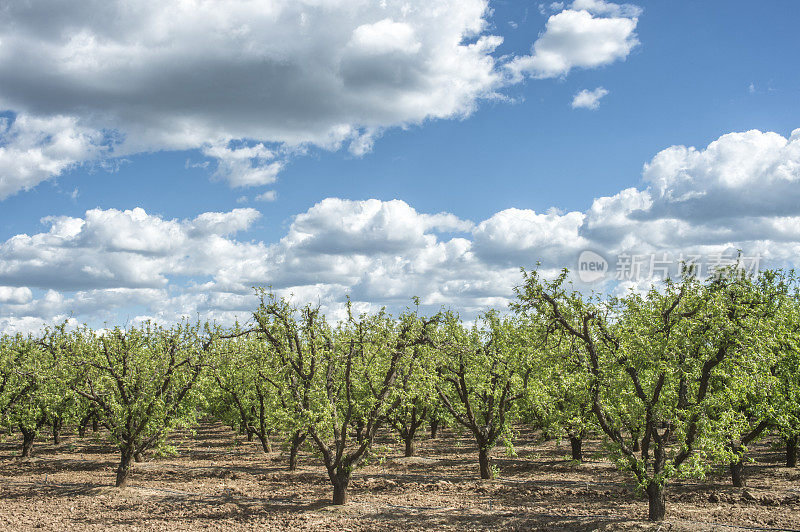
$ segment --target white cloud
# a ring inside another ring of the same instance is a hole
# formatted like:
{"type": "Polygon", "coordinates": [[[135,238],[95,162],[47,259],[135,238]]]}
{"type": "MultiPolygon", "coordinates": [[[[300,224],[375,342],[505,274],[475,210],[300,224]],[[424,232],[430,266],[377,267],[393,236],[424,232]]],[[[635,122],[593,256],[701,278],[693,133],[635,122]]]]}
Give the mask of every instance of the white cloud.
{"type": "Polygon", "coordinates": [[[579,108],[590,109],[594,110],[598,108],[600,103],[600,99],[609,94],[609,91],[602,87],[598,87],[591,91],[585,88],[574,95],[571,105],[573,109],[579,108]]]}
{"type": "Polygon", "coordinates": [[[109,138],[101,132],[81,126],[76,118],[64,116],[56,116],[48,118],[38,118],[22,115],[12,120],[4,118],[0,124],[0,201],[21,190],[27,190],[46,180],[59,175],[80,163],[97,159],[106,155],[109,151],[105,145],[109,138]]]}
{"type": "Polygon", "coordinates": [[[9,304],[23,304],[29,302],[33,297],[30,289],[26,287],[14,287],[0,286],[0,303],[9,304]]]}
{"type": "Polygon", "coordinates": [[[776,133],[754,130],[723,135],[702,150],[684,146],[673,146],[658,153],[644,168],[643,177],[653,190],[656,203],[653,208],[654,214],[661,216],[673,215],[695,220],[714,218],[732,218],[757,215],[761,216],[800,215],[800,129],[795,129],[788,139],[776,133]]]}
{"type": "MultiPolygon", "coordinates": [[[[800,129],[786,137],[776,133],[752,131],[724,135],[704,148],[673,146],[659,152],[643,167],[644,188],[628,188],[614,195],[595,199],[586,211],[538,213],[527,209],[507,208],[476,224],[449,213],[421,213],[403,201],[325,199],[292,219],[284,237],[271,243],[241,239],[260,216],[255,209],[238,209],[223,213],[203,213],[191,219],[171,220],[140,210],[93,209],[78,217],[50,217],[43,220],[49,229],[33,235],[17,235],[0,244],[0,331],[24,330],[73,315],[82,321],[118,323],[151,317],[168,322],[186,316],[228,322],[247,319],[255,304],[251,286],[269,286],[295,301],[319,303],[332,316],[340,315],[344,294],[349,294],[361,309],[403,308],[414,294],[431,306],[449,305],[469,316],[488,306],[504,306],[513,296],[512,288],[520,279],[518,266],[532,267],[538,262],[546,275],[574,265],[580,252],[589,248],[610,260],[622,254],[663,256],[735,254],[737,249],[762,258],[761,266],[796,266],[800,250],[800,129]]],[[[641,288],[642,282],[625,282],[617,288],[641,288]]]]}
{"type": "Polygon", "coordinates": [[[570,9],[577,10],[584,10],[597,15],[619,17],[637,18],[641,15],[642,11],[641,7],[631,4],[617,4],[603,0],[574,0],[570,6],[570,9]]]}
{"type": "Polygon", "coordinates": [[[526,75],[536,78],[550,78],[564,76],[574,68],[594,68],[625,59],[639,42],[635,30],[640,10],[634,6],[622,6],[598,0],[574,2],[570,8],[549,17],[545,30],[533,44],[532,54],[515,58],[506,66],[514,79],[519,79],[526,75]]]}
{"type": "Polygon", "coordinates": [[[538,214],[534,211],[511,208],[497,213],[477,226],[474,232],[474,250],[485,262],[505,264],[509,266],[531,265],[540,260],[551,264],[561,262],[589,243],[579,235],[579,229],[583,222],[584,214],[579,212],[538,214]]]}
{"type": "MultiPolygon", "coordinates": [[[[493,53],[503,38],[490,33],[488,0],[388,0],[384,2],[354,2],[347,0],[231,0],[223,3],[179,0],[91,0],[77,4],[46,0],[8,3],[0,20],[0,110],[13,113],[0,121],[0,199],[57,176],[79,164],[145,152],[196,149],[210,160],[191,165],[210,167],[214,176],[238,187],[272,184],[291,159],[311,148],[335,150],[345,147],[355,156],[365,155],[386,129],[470,115],[483,99],[494,99],[512,80],[504,66],[511,58],[494,59],[493,53]]],[[[636,10],[595,0],[551,16],[531,55],[511,60],[512,71],[540,77],[564,76],[572,67],[591,68],[624,58],[635,44],[636,10]]]]}
{"type": "Polygon", "coordinates": [[[269,190],[255,196],[255,201],[267,202],[271,202],[277,200],[277,192],[274,190],[269,190]]]}
{"type": "Polygon", "coordinates": [[[374,23],[361,25],[354,30],[347,46],[358,53],[368,55],[382,55],[397,52],[403,54],[414,54],[420,51],[422,44],[416,39],[414,28],[405,22],[396,22],[387,18],[374,23]]]}
{"type": "Polygon", "coordinates": [[[217,168],[214,173],[214,177],[228,181],[232,186],[241,187],[264,185],[274,183],[285,162],[275,160],[276,154],[262,143],[251,146],[230,147],[228,142],[216,143],[218,144],[204,146],[202,150],[203,155],[213,158],[217,161],[217,168]]]}
{"type": "Polygon", "coordinates": [[[76,164],[102,156],[117,156],[144,151],[198,149],[217,162],[216,176],[238,187],[272,183],[286,161],[284,155],[306,145],[332,150],[350,142],[353,153],[364,153],[381,129],[470,114],[479,100],[492,95],[503,83],[490,52],[502,39],[482,34],[487,27],[487,0],[444,0],[368,2],[296,0],[205,2],[174,0],[94,0],[76,5],[53,1],[7,4],[0,21],[0,108],[17,112],[13,136],[18,139],[0,155],[0,195],[5,196],[34,186],[76,164]],[[101,138],[106,131],[117,132],[112,153],[101,138]]]}
{"type": "Polygon", "coordinates": [[[399,253],[425,245],[426,240],[435,239],[428,231],[435,229],[442,231],[468,229],[471,224],[449,214],[421,215],[406,203],[398,200],[384,202],[377,200],[356,201],[328,198],[317,204],[307,212],[297,216],[283,242],[295,248],[315,253],[328,254],[369,254],[377,252],[390,252],[399,253]]]}
{"type": "Polygon", "coordinates": [[[17,235],[0,244],[0,285],[21,286],[62,291],[120,288],[160,288],[168,285],[168,278],[173,275],[210,275],[230,261],[236,261],[244,248],[257,249],[257,245],[236,242],[225,237],[247,229],[260,215],[255,209],[236,209],[228,213],[204,213],[191,220],[167,220],[148,214],[141,208],[123,211],[95,209],[87,211],[84,218],[50,217],[41,221],[50,226],[49,231],[32,235],[17,235]]]}

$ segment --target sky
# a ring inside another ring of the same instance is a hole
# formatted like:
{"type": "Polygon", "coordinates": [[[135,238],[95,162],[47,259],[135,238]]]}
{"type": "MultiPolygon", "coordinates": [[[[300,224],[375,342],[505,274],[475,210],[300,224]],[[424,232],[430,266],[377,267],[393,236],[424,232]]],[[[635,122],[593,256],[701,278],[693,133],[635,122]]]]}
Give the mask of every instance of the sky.
{"type": "Polygon", "coordinates": [[[319,304],[331,318],[341,317],[346,296],[362,311],[403,309],[417,295],[429,311],[446,305],[469,318],[489,308],[506,308],[520,279],[520,267],[538,267],[547,275],[569,267],[580,289],[618,292],[644,288],[677,270],[680,260],[694,260],[709,272],[739,255],[749,269],[797,266],[800,249],[800,64],[795,53],[800,14],[793,0],[761,2],[705,1],[614,3],[598,0],[546,3],[511,0],[298,1],[88,0],[83,2],[11,0],[0,5],[0,333],[31,332],[67,319],[97,327],[195,319],[229,323],[247,320],[257,303],[252,287],[266,286],[299,304],[319,304]],[[600,264],[600,275],[588,275],[587,262],[600,264]]]}

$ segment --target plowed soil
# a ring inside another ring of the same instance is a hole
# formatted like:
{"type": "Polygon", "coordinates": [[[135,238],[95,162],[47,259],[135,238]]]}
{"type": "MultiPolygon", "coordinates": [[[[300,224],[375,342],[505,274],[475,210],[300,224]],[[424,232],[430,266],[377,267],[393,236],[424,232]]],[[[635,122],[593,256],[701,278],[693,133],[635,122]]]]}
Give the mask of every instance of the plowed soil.
{"type": "Polygon", "coordinates": [[[578,465],[568,460],[568,445],[543,441],[535,434],[522,433],[514,458],[498,446],[493,453],[500,478],[489,481],[477,480],[477,453],[471,439],[445,430],[435,441],[423,436],[418,445],[418,457],[402,458],[402,446],[387,435],[378,444],[372,463],[354,473],[348,506],[330,505],[331,489],[323,467],[309,449],[304,450],[297,471],[286,471],[287,452],[278,448],[270,455],[221,424],[203,423],[192,433],[181,433],[172,438],[179,455],[172,457],[149,457],[136,465],[128,488],[113,489],[116,449],[100,433],[81,439],[68,433],[57,447],[43,440],[36,442],[33,459],[19,460],[17,438],[6,437],[0,444],[0,529],[5,530],[282,530],[286,529],[375,530],[454,530],[483,528],[509,530],[800,530],[800,469],[782,468],[782,453],[763,443],[750,454],[756,460],[746,467],[748,488],[733,488],[722,470],[701,481],[676,481],[668,487],[667,520],[655,526],[646,521],[647,503],[626,476],[617,472],[612,464],[596,456],[599,442],[591,441],[585,445],[586,462],[578,465]]]}

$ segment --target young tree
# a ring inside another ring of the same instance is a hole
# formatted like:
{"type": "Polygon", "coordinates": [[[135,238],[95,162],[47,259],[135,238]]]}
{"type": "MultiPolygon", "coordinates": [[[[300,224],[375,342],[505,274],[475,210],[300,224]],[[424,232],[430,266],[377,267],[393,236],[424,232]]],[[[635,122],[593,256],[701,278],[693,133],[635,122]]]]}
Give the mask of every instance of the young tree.
{"type": "MultiPolygon", "coordinates": [[[[540,428],[548,434],[565,434],[570,442],[572,461],[583,462],[583,441],[592,426],[592,410],[588,375],[575,362],[575,351],[581,348],[575,339],[563,334],[544,334],[549,337],[544,349],[534,350],[533,374],[529,377],[524,399],[524,408],[527,412],[527,417],[535,419],[540,428]]],[[[536,326],[530,323],[529,327],[536,326]]]]}
{"type": "Polygon", "coordinates": [[[774,387],[771,391],[770,400],[774,424],[783,439],[785,447],[785,467],[797,467],[798,434],[800,436],[800,287],[794,271],[789,272],[775,272],[779,279],[787,288],[786,293],[780,300],[777,312],[770,329],[773,333],[772,340],[769,344],[774,356],[774,363],[770,371],[774,381],[774,387]]]}
{"type": "Polygon", "coordinates": [[[0,407],[5,412],[6,422],[18,428],[23,435],[22,456],[29,457],[35,439],[42,428],[50,422],[54,444],[60,443],[60,431],[63,423],[73,421],[77,399],[67,385],[68,376],[64,369],[61,351],[46,349],[45,339],[57,338],[63,344],[81,336],[81,331],[66,333],[66,322],[51,329],[46,329],[40,338],[18,336],[7,343],[4,357],[10,369],[0,379],[12,378],[4,384],[10,387],[11,395],[7,395],[9,401],[0,407]]]}
{"type": "Polygon", "coordinates": [[[779,360],[775,342],[779,337],[786,314],[782,309],[787,303],[787,282],[780,272],[766,271],[746,287],[749,293],[742,293],[743,307],[739,316],[729,305],[727,309],[733,327],[739,327],[742,340],[733,348],[734,352],[719,364],[712,379],[707,410],[711,422],[707,424],[709,446],[707,450],[711,456],[728,464],[732,483],[736,488],[745,486],[744,467],[748,446],[762,436],[766,429],[779,425],[784,404],[780,388],[781,383],[777,372],[779,360]]]}
{"type": "Polygon", "coordinates": [[[266,373],[268,352],[263,342],[245,336],[246,332],[235,330],[228,334],[220,334],[213,351],[213,359],[210,372],[217,390],[212,392],[212,398],[215,414],[221,419],[244,428],[250,440],[253,435],[257,436],[265,453],[272,452],[270,437],[280,425],[283,418],[280,411],[280,406],[270,388],[269,379],[266,373]]]}
{"type": "Polygon", "coordinates": [[[428,349],[417,346],[413,357],[406,358],[399,366],[397,380],[399,385],[394,392],[394,396],[390,402],[397,405],[387,413],[388,422],[397,432],[404,444],[404,457],[410,457],[415,455],[415,439],[417,432],[436,407],[435,374],[425,367],[432,359],[428,349]]]}
{"type": "Polygon", "coordinates": [[[436,389],[442,404],[455,420],[471,432],[477,444],[480,479],[490,479],[493,475],[491,465],[491,450],[501,436],[510,436],[511,424],[518,414],[518,400],[522,397],[526,380],[530,373],[529,350],[523,340],[518,322],[511,318],[502,318],[495,312],[490,311],[479,318],[475,326],[468,329],[463,326],[458,317],[452,314],[447,315],[436,346],[440,351],[437,370],[439,377],[436,389]]]}
{"type": "Polygon", "coordinates": [[[34,341],[21,335],[11,336],[3,335],[0,339],[0,425],[8,431],[18,427],[23,437],[21,455],[24,459],[30,457],[34,441],[38,432],[47,420],[47,407],[44,375],[42,371],[44,359],[43,354],[36,346],[34,341]]]}
{"type": "Polygon", "coordinates": [[[551,324],[580,342],[582,349],[571,358],[589,377],[592,411],[613,453],[624,467],[632,471],[649,498],[649,520],[663,520],[665,513],[665,487],[669,479],[679,474],[702,473],[708,466],[695,451],[719,444],[706,438],[714,433],[703,428],[710,423],[706,408],[712,401],[715,390],[714,381],[720,364],[741,354],[741,344],[754,330],[753,309],[763,303],[754,292],[752,279],[733,273],[716,277],[701,285],[693,276],[687,276],[679,283],[667,282],[661,291],[654,288],[644,295],[631,294],[623,299],[587,300],[568,288],[566,270],[552,282],[544,281],[536,271],[523,271],[524,283],[516,289],[518,300],[514,309],[551,324]],[[633,416],[641,416],[643,427],[642,435],[626,434],[623,429],[633,416]],[[633,437],[640,439],[641,455],[634,450],[633,437]]]}
{"type": "Polygon", "coordinates": [[[422,320],[413,313],[405,313],[396,323],[384,312],[371,316],[353,317],[348,303],[348,319],[333,329],[315,308],[307,307],[299,310],[261,290],[261,304],[254,315],[259,335],[266,339],[274,349],[281,364],[274,373],[284,379],[288,389],[292,391],[291,406],[299,426],[303,426],[319,451],[333,487],[333,504],[347,503],[347,490],[353,470],[363,461],[388,410],[398,405],[389,403],[401,361],[411,356],[415,347],[429,342],[428,331],[431,322],[422,320]],[[359,426],[363,427],[360,439],[351,437],[359,426]]]}
{"type": "Polygon", "coordinates": [[[92,402],[100,422],[119,447],[120,461],[117,469],[115,485],[122,488],[127,484],[134,456],[148,449],[163,445],[169,432],[179,426],[186,426],[194,420],[197,411],[193,403],[200,398],[193,397],[192,390],[201,373],[204,355],[212,343],[211,338],[203,341],[198,337],[198,327],[180,325],[167,329],[148,322],[139,327],[132,327],[127,330],[117,328],[107,332],[80,350],[72,353],[72,362],[77,371],[72,386],[79,395],[92,402]]]}

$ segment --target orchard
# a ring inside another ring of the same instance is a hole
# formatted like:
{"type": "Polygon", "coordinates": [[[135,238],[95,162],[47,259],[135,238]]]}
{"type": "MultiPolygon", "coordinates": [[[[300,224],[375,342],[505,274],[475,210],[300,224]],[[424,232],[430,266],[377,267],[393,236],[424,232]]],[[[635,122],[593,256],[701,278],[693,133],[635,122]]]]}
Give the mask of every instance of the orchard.
{"type": "Polygon", "coordinates": [[[489,481],[505,473],[492,458],[513,453],[522,432],[569,443],[569,458],[576,468],[586,459],[585,441],[599,441],[592,456],[610,461],[633,483],[651,521],[660,521],[670,514],[670,485],[682,479],[701,479],[724,466],[732,486],[745,487],[751,448],[762,441],[781,442],[788,467],[795,467],[800,421],[800,304],[797,280],[792,272],[770,271],[751,277],[731,268],[703,281],[691,275],[619,297],[580,293],[569,284],[567,271],[549,280],[536,270],[524,272],[511,309],[488,309],[468,323],[450,309],[422,316],[416,300],[403,314],[356,314],[348,302],[346,319],[334,324],[314,306],[295,306],[264,289],[257,290],[260,302],[247,322],[228,328],[207,324],[144,325],[99,331],[55,325],[36,335],[0,336],[0,427],[4,443],[15,442],[22,460],[37,455],[37,442],[45,438],[58,444],[63,433],[100,438],[116,447],[115,487],[135,485],[137,462],[176,452],[170,436],[213,420],[256,444],[263,454],[282,448],[286,471],[296,470],[300,453],[326,477],[333,506],[353,502],[350,487],[362,466],[380,464],[387,450],[378,441],[382,434],[395,439],[406,458],[420,455],[418,442],[463,435],[470,444],[459,449],[460,459],[474,471],[475,478],[489,481]]]}

